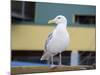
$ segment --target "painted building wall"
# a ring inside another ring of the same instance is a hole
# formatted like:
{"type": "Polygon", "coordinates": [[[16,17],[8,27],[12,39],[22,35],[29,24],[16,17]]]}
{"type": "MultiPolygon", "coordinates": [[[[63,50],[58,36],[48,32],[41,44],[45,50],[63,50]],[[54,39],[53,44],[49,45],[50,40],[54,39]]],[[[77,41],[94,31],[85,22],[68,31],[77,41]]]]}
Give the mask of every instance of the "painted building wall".
{"type": "MultiPolygon", "coordinates": [[[[24,23],[26,24],[12,25],[12,32],[11,30],[12,36],[12,50],[43,50],[44,48],[45,41],[49,33],[55,28],[54,25],[52,26],[47,25],[48,20],[53,18],[58,15],[61,14],[67,17],[68,21],[68,25],[74,25],[75,25],[73,19],[76,14],[89,15],[96,15],[96,7],[94,6],[89,6],[77,5],[65,4],[45,3],[36,3],[35,14],[35,24],[32,23],[32,25],[28,24],[24,23]]],[[[75,26],[71,26],[71,27],[69,26],[68,29],[70,36],[71,40],[69,46],[66,50],[73,50],[90,51],[95,51],[95,27],[90,27],[86,26],[88,27],[82,25],[81,27],[81,25],[77,27],[75,26]]]]}
{"type": "Polygon", "coordinates": [[[73,20],[75,19],[73,19],[76,14],[89,15],[96,15],[96,7],[95,6],[81,5],[68,4],[64,4],[50,3],[38,3],[40,2],[36,3],[35,14],[35,24],[47,24],[48,20],[51,19],[60,14],[66,16],[68,20],[68,25],[74,25],[74,21],[73,20]]]}
{"type": "MultiPolygon", "coordinates": [[[[11,45],[13,51],[14,50],[43,50],[44,48],[45,40],[46,40],[48,35],[54,28],[54,26],[50,26],[46,25],[47,26],[33,25],[26,25],[23,24],[19,25],[12,25],[12,47],[11,45]]],[[[95,28],[93,27],[89,28],[85,27],[68,27],[68,31],[70,35],[70,41],[71,39],[69,46],[66,50],[73,50],[88,51],[95,51],[95,28]]]]}

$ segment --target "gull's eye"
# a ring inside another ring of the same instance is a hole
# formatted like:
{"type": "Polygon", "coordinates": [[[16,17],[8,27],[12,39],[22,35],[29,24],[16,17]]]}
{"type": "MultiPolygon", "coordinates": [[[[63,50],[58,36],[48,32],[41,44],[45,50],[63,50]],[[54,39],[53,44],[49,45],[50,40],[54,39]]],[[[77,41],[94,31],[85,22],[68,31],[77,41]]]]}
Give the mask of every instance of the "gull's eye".
{"type": "Polygon", "coordinates": [[[61,17],[58,17],[58,19],[61,19],[61,17]]]}

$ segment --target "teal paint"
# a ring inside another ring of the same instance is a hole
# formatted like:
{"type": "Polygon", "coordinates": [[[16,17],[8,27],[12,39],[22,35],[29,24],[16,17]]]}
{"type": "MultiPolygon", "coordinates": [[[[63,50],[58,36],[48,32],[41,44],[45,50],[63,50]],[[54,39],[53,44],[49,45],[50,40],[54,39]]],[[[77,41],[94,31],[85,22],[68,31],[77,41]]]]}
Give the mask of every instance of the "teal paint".
{"type": "Polygon", "coordinates": [[[36,3],[35,14],[35,24],[47,24],[48,20],[52,19],[58,15],[63,15],[67,17],[68,21],[68,25],[73,25],[74,24],[73,19],[75,14],[81,14],[86,15],[84,14],[89,15],[96,15],[96,6],[81,5],[68,4],[64,4],[52,3],[48,3],[38,2],[36,3]]]}

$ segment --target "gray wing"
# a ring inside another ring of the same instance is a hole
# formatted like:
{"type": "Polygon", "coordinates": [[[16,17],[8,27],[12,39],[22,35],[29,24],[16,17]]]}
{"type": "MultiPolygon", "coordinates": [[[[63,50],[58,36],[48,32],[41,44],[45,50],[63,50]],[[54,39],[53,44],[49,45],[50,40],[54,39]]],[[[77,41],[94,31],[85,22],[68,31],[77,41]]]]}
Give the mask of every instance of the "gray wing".
{"type": "Polygon", "coordinates": [[[52,38],[53,37],[52,34],[54,33],[50,33],[48,36],[48,37],[45,43],[45,48],[44,52],[47,51],[47,46],[49,42],[52,38]]]}

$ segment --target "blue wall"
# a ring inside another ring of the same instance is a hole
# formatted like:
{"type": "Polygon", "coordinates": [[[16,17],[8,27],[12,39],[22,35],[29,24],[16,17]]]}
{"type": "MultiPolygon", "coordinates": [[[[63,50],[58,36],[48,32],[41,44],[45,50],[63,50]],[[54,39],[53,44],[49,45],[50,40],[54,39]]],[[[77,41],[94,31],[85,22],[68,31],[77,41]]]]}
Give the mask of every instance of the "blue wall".
{"type": "Polygon", "coordinates": [[[73,24],[73,19],[75,14],[81,14],[85,15],[83,14],[90,15],[96,15],[96,6],[81,5],[66,4],[62,4],[52,3],[42,3],[38,2],[37,4],[36,2],[35,16],[35,23],[38,24],[47,24],[48,20],[49,20],[55,17],[60,14],[66,16],[68,20],[68,25],[73,25],[74,23],[73,24]]]}

